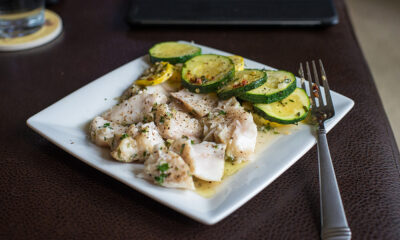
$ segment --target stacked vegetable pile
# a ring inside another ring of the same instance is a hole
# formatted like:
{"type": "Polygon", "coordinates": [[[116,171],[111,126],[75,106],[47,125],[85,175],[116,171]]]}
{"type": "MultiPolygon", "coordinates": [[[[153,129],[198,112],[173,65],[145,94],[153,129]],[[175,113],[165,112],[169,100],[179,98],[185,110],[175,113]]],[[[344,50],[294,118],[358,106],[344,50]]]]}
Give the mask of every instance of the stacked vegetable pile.
{"type": "Polygon", "coordinates": [[[197,93],[216,93],[220,99],[228,99],[234,96],[242,100],[250,102],[246,104],[254,111],[255,120],[268,125],[270,122],[282,124],[294,124],[306,118],[310,107],[310,103],[309,98],[304,90],[296,87],[296,77],[290,72],[281,70],[277,71],[258,69],[244,69],[244,59],[239,56],[224,56],[212,54],[201,54],[201,48],[189,44],[174,42],[163,42],[155,45],[149,50],[150,59],[154,66],[147,70],[136,83],[139,85],[156,85],[168,80],[175,81],[180,81],[183,86],[192,92],[197,93]]]}

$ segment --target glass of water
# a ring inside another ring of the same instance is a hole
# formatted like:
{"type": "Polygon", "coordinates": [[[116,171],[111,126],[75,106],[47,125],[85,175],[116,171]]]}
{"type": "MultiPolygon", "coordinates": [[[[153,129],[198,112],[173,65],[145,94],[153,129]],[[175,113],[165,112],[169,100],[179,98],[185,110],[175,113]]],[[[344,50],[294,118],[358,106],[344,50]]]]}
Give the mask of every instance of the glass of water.
{"type": "Polygon", "coordinates": [[[41,28],[44,22],[44,0],[0,0],[0,38],[12,38],[24,36],[35,32],[41,28]]]}

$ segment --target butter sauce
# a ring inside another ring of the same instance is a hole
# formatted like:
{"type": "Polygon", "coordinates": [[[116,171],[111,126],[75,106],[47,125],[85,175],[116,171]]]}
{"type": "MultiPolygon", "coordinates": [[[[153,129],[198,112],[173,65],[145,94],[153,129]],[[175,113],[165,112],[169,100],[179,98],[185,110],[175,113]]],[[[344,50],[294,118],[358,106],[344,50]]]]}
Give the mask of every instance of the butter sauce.
{"type": "Polygon", "coordinates": [[[224,174],[222,178],[222,181],[219,182],[207,181],[202,180],[195,177],[193,178],[196,190],[196,191],[199,195],[204,197],[206,198],[210,198],[216,193],[217,187],[221,184],[223,180],[230,176],[234,174],[249,163],[249,161],[245,161],[240,163],[233,163],[229,161],[225,161],[224,172],[224,174]]]}

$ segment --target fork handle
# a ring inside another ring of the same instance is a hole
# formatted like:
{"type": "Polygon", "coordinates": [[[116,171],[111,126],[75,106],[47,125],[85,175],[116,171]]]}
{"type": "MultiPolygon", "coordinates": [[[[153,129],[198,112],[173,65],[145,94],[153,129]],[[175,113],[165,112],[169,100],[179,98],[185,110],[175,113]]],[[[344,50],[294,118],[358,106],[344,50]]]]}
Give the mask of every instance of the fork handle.
{"type": "Polygon", "coordinates": [[[326,136],[326,132],[323,124],[321,124],[318,131],[318,137],[317,141],[318,151],[319,175],[320,189],[321,224],[321,238],[324,240],[347,240],[351,239],[351,232],[347,222],[335,174],[333,166],[326,136]]]}

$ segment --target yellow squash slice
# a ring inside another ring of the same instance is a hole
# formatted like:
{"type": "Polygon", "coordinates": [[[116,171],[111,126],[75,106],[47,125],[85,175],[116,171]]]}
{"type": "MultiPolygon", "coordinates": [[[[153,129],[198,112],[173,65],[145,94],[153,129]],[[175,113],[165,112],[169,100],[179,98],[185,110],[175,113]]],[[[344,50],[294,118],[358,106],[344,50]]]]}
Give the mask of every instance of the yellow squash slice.
{"type": "Polygon", "coordinates": [[[179,64],[174,65],[174,69],[173,74],[170,80],[174,82],[179,82],[180,84],[181,80],[182,64],[177,63],[179,64]]]}
{"type": "Polygon", "coordinates": [[[243,108],[247,111],[251,112],[253,117],[253,119],[257,126],[269,126],[275,128],[275,127],[279,127],[284,126],[284,125],[274,122],[272,122],[268,120],[265,119],[256,113],[254,113],[253,106],[253,104],[249,102],[243,102],[242,105],[243,108]]]}
{"type": "Polygon", "coordinates": [[[227,56],[234,62],[235,67],[235,71],[243,71],[244,69],[244,61],[243,57],[235,55],[231,56],[227,56]]]}
{"type": "Polygon", "coordinates": [[[252,113],[254,122],[255,122],[257,126],[269,126],[275,128],[275,127],[279,127],[284,126],[284,125],[274,122],[272,122],[268,120],[265,119],[256,113],[252,113]]]}
{"type": "Polygon", "coordinates": [[[162,83],[166,81],[172,77],[174,73],[174,66],[169,63],[165,62],[156,62],[153,66],[147,69],[142,75],[135,83],[138,85],[145,86],[156,85],[162,83]]]}

